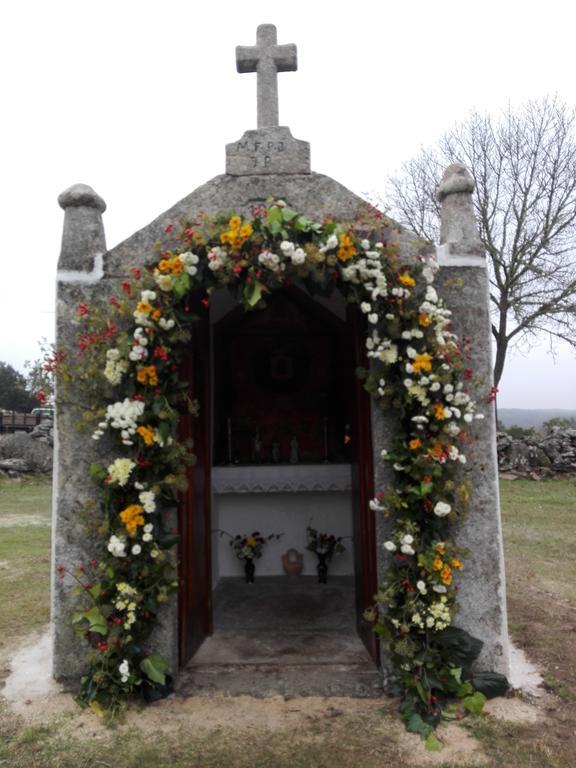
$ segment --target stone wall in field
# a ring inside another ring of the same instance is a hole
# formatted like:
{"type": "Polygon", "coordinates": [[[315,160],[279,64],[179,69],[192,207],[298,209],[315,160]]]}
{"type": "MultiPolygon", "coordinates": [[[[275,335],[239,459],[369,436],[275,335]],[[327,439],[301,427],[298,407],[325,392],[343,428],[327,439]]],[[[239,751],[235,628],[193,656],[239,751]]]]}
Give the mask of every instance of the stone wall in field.
{"type": "Polygon", "coordinates": [[[517,439],[512,438],[509,434],[500,432],[497,437],[498,457],[499,468],[501,472],[513,472],[521,474],[530,474],[534,473],[540,476],[552,476],[556,474],[576,474],[576,429],[555,427],[550,432],[543,436],[538,435],[517,439]]]}

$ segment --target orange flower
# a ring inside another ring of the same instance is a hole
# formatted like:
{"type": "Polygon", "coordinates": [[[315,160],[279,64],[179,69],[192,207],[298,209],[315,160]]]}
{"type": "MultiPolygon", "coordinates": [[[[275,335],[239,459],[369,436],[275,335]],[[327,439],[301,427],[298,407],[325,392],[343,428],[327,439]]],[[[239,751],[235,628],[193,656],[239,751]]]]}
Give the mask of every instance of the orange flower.
{"type": "Polygon", "coordinates": [[[420,313],[418,319],[419,325],[423,327],[428,327],[432,322],[432,318],[428,315],[424,313],[420,313]]]}
{"type": "Polygon", "coordinates": [[[432,410],[433,416],[438,420],[444,420],[446,417],[444,410],[444,406],[440,403],[433,404],[432,410]]]}
{"type": "Polygon", "coordinates": [[[463,568],[463,563],[459,560],[455,558],[451,560],[451,567],[453,568],[461,571],[463,568]]]}
{"type": "Polygon", "coordinates": [[[439,558],[436,558],[434,561],[432,566],[433,570],[437,571],[441,571],[443,569],[444,565],[443,561],[439,558]]]}
{"type": "Polygon", "coordinates": [[[417,282],[409,274],[405,272],[398,276],[398,281],[403,285],[407,287],[413,287],[417,282]]]}
{"type": "Polygon", "coordinates": [[[157,309],[156,309],[152,311],[151,316],[152,320],[156,322],[158,321],[161,316],[161,310],[157,309]]]}
{"type": "Polygon", "coordinates": [[[422,443],[420,439],[419,438],[415,438],[409,441],[409,448],[412,450],[416,450],[421,447],[422,443]]]}
{"type": "Polygon", "coordinates": [[[445,545],[442,543],[438,543],[435,545],[435,549],[440,555],[444,555],[445,553],[445,545]]]}
{"type": "Polygon", "coordinates": [[[137,381],[144,385],[153,386],[157,386],[158,382],[156,366],[152,365],[148,366],[142,366],[138,368],[137,375],[137,381]]]}
{"type": "Polygon", "coordinates": [[[127,530],[128,534],[133,535],[136,533],[137,529],[145,524],[145,520],[143,514],[144,510],[142,506],[138,504],[131,504],[122,511],[119,516],[127,530]]]}
{"type": "Polygon", "coordinates": [[[148,314],[152,311],[152,307],[151,306],[148,302],[140,301],[137,305],[136,311],[139,313],[144,314],[148,314]]]}
{"type": "Polygon", "coordinates": [[[412,363],[413,370],[416,374],[422,372],[427,373],[431,371],[432,367],[432,356],[428,353],[424,353],[422,354],[417,354],[412,363]]]}
{"type": "Polygon", "coordinates": [[[337,256],[340,261],[346,261],[350,259],[357,254],[357,249],[356,249],[350,236],[347,232],[339,236],[339,247],[337,252],[337,256]]]}
{"type": "Polygon", "coordinates": [[[146,446],[151,446],[154,442],[155,433],[154,429],[148,426],[139,426],[136,431],[142,438],[146,446]]]}
{"type": "Polygon", "coordinates": [[[440,577],[444,585],[450,585],[452,581],[452,570],[449,565],[445,565],[440,573],[440,577]]]}

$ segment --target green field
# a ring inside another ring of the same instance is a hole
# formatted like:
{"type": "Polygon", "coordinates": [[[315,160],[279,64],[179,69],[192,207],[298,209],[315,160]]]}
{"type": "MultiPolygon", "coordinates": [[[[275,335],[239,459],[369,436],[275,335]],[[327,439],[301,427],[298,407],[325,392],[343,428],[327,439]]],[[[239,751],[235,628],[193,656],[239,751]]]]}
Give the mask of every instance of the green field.
{"type": "MultiPolygon", "coordinates": [[[[486,767],[575,768],[576,759],[576,599],[572,588],[576,580],[576,559],[573,552],[576,515],[576,480],[559,480],[540,482],[518,480],[501,482],[511,636],[544,671],[549,694],[542,708],[542,723],[517,725],[486,719],[464,724],[479,739],[487,756],[486,767]]],[[[64,736],[56,725],[25,726],[16,716],[0,710],[0,768],[82,768],[86,766],[140,767],[173,765],[177,768],[220,766],[227,768],[305,768],[369,768],[389,764],[404,768],[415,764],[405,762],[389,732],[401,729],[394,719],[394,705],[384,701],[377,712],[342,711],[338,717],[309,717],[305,726],[294,732],[271,732],[252,725],[240,736],[224,727],[207,733],[194,733],[184,727],[174,730],[113,732],[93,738],[64,736]]],[[[27,636],[47,623],[48,619],[50,568],[50,487],[47,481],[0,481],[0,658],[27,636]]],[[[460,768],[463,762],[435,763],[444,768],[460,768]]]]}

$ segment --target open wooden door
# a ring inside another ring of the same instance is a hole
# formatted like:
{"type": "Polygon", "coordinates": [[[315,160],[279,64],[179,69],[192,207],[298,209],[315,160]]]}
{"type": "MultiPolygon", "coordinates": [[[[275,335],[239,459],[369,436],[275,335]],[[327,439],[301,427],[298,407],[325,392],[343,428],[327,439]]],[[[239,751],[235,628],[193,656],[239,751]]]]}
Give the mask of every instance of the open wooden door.
{"type": "Polygon", "coordinates": [[[365,343],[366,333],[366,321],[356,305],[349,307],[348,322],[352,335],[353,408],[353,424],[351,449],[353,517],[357,631],[365,646],[375,662],[379,664],[380,657],[378,640],[371,627],[363,618],[363,611],[373,604],[378,582],[376,550],[376,535],[374,514],[369,507],[369,502],[374,496],[374,476],[370,396],[363,387],[363,383],[355,374],[356,368],[368,368],[365,343]]]}
{"type": "Polygon", "coordinates": [[[180,542],[179,547],[179,658],[181,667],[189,660],[212,629],[211,529],[211,450],[210,383],[210,327],[208,310],[199,301],[190,308],[199,319],[193,330],[193,335],[188,353],[182,364],[182,377],[189,382],[189,397],[199,402],[199,416],[193,416],[186,412],[180,416],[180,439],[191,438],[194,442],[193,450],[197,458],[196,464],[188,469],[188,490],[183,494],[179,517],[180,542]]]}

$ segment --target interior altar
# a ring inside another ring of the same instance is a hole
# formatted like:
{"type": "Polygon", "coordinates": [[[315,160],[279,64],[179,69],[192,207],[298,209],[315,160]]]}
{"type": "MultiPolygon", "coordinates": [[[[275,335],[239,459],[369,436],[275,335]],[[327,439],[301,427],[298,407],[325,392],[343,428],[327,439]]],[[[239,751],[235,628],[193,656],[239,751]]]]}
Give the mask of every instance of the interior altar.
{"type": "MultiPolygon", "coordinates": [[[[345,305],[313,300],[302,291],[287,289],[267,298],[268,308],[253,313],[214,302],[213,330],[214,400],[214,462],[212,472],[213,584],[221,577],[242,575],[242,565],[234,555],[224,531],[232,535],[258,531],[263,535],[282,533],[281,539],[268,542],[255,566],[257,575],[283,575],[282,554],[292,547],[304,554],[304,575],[315,575],[316,556],[306,550],[306,526],[339,536],[352,537],[350,450],[353,437],[350,422],[351,381],[350,348],[345,320],[345,305]]],[[[345,539],[346,552],[334,558],[329,571],[335,575],[350,575],[354,571],[352,539],[345,539]]]]}

